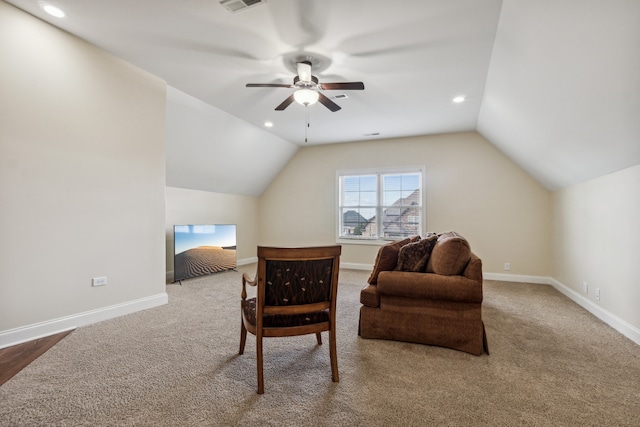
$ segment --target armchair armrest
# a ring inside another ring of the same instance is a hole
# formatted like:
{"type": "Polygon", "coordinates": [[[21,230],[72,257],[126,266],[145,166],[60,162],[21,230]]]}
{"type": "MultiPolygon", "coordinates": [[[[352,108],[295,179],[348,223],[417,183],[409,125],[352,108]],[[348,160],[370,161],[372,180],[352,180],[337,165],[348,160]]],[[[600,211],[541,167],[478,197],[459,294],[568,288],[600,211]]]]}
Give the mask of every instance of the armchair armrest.
{"type": "Polygon", "coordinates": [[[255,286],[257,285],[257,281],[256,278],[252,279],[251,278],[247,273],[243,273],[242,280],[242,287],[241,298],[246,301],[247,294],[246,289],[246,285],[255,286]]]}
{"type": "Polygon", "coordinates": [[[483,298],[482,285],[482,281],[473,280],[463,276],[445,276],[432,273],[393,271],[381,272],[378,278],[377,290],[379,294],[391,295],[417,299],[428,299],[463,302],[474,303],[481,303],[483,298]]]}

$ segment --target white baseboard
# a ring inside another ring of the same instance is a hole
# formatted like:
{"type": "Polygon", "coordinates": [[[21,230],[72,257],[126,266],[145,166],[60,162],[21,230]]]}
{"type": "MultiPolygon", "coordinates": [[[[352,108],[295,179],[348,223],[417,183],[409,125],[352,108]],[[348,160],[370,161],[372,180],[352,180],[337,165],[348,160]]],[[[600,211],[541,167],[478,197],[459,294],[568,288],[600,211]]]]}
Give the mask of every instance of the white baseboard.
{"type": "Polygon", "coordinates": [[[365,270],[372,271],[373,269],[373,265],[371,264],[351,263],[347,263],[341,262],[340,264],[340,268],[348,269],[361,270],[365,270]]]}
{"type": "Polygon", "coordinates": [[[524,283],[544,284],[548,285],[552,285],[552,280],[550,277],[540,276],[520,275],[499,273],[491,273],[483,272],[483,278],[488,280],[505,281],[524,283]]]}
{"type": "Polygon", "coordinates": [[[110,306],[84,312],[39,323],[0,332],[0,349],[73,329],[106,320],[163,305],[168,303],[168,297],[167,292],[147,297],[110,306]]]}
{"type": "Polygon", "coordinates": [[[576,303],[607,324],[631,340],[640,345],[640,330],[627,322],[596,304],[592,301],[562,283],[551,277],[518,275],[498,273],[483,273],[483,278],[489,280],[504,281],[541,284],[550,285],[576,303]]]}
{"type": "Polygon", "coordinates": [[[252,257],[250,258],[240,259],[236,262],[238,266],[242,265],[246,265],[256,263],[258,262],[258,257],[252,257]]]}
{"type": "Polygon", "coordinates": [[[555,279],[551,279],[551,285],[556,289],[601,320],[631,340],[640,345],[640,330],[612,313],[601,307],[579,293],[568,287],[555,279]]]}

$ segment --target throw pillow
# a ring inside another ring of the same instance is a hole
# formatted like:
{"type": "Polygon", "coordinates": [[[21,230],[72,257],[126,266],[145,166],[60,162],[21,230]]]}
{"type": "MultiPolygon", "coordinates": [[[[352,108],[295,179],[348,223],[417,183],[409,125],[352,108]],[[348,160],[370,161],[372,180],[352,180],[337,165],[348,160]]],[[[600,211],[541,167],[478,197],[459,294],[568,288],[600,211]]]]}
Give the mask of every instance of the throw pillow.
{"type": "Polygon", "coordinates": [[[424,272],[431,253],[437,241],[437,236],[434,235],[423,238],[416,242],[407,244],[400,249],[398,256],[398,262],[396,270],[414,272],[424,272]]]}
{"type": "Polygon", "coordinates": [[[427,264],[427,272],[443,275],[458,275],[462,274],[471,257],[470,245],[466,239],[460,235],[454,232],[447,232],[441,234],[438,238],[427,264]]]}
{"type": "Polygon", "coordinates": [[[392,242],[380,247],[375,261],[373,270],[368,280],[368,283],[373,285],[377,284],[377,280],[378,276],[381,271],[393,271],[397,264],[399,249],[412,241],[409,237],[403,240],[392,242]]]}

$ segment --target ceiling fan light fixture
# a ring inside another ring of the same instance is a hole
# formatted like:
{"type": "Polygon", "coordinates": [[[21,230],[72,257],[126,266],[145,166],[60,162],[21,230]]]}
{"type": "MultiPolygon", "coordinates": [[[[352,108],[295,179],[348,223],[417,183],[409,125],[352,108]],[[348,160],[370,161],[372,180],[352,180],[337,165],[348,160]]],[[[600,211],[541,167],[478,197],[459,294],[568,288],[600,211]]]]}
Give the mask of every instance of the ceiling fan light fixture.
{"type": "Polygon", "coordinates": [[[294,92],[294,98],[296,102],[302,105],[307,106],[315,104],[318,100],[319,96],[318,92],[313,90],[307,89],[301,89],[294,92]]]}

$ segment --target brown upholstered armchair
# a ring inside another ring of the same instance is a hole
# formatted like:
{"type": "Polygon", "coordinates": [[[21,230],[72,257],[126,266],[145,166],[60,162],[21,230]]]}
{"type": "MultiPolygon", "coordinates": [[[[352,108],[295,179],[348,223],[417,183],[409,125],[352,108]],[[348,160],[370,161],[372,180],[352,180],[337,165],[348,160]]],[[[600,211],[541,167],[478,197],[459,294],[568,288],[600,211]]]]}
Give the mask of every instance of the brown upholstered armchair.
{"type": "Polygon", "coordinates": [[[483,351],[489,354],[481,307],[483,298],[482,283],[482,260],[472,253],[467,240],[453,231],[436,235],[429,235],[422,239],[415,237],[383,246],[379,251],[369,283],[361,292],[361,302],[359,334],[362,338],[385,339],[441,346],[459,350],[480,356],[483,351]]]}
{"type": "Polygon", "coordinates": [[[321,332],[329,331],[329,340],[332,381],[339,382],[336,343],[336,301],[341,245],[322,247],[288,248],[258,247],[258,269],[256,277],[252,280],[245,272],[242,279],[241,310],[242,318],[239,354],[243,354],[248,331],[256,336],[258,394],[264,394],[263,370],[263,337],[280,337],[311,334],[316,334],[318,346],[322,344],[321,332]],[[247,299],[246,284],[257,287],[256,297],[247,299]]]}

